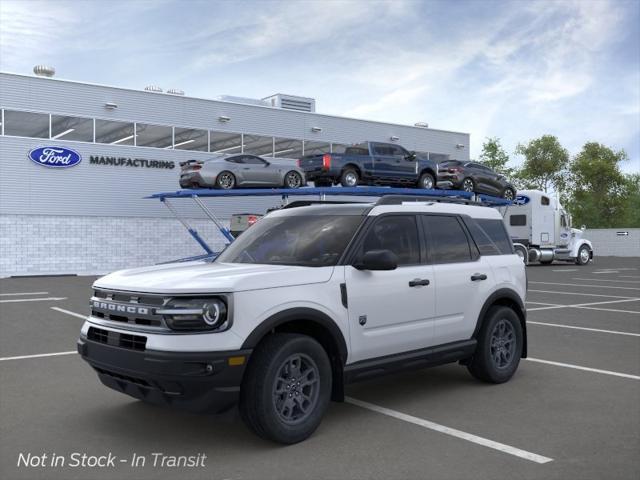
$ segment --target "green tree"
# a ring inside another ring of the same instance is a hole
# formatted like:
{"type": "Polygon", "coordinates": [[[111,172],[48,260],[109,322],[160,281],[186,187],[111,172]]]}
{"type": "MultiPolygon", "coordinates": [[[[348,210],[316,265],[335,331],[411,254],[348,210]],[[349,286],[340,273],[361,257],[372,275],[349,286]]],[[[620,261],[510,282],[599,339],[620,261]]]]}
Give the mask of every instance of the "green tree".
{"type": "Polygon", "coordinates": [[[487,137],[483,143],[482,152],[479,157],[480,162],[484,165],[508,177],[512,175],[514,170],[513,168],[506,166],[510,159],[509,156],[501,145],[499,138],[495,137],[487,137]]]}
{"type": "Polygon", "coordinates": [[[517,178],[519,184],[528,188],[532,187],[547,192],[553,187],[556,191],[562,191],[565,187],[565,182],[566,170],[569,163],[569,152],[561,145],[556,137],[552,135],[543,135],[542,137],[532,140],[525,144],[519,144],[516,148],[516,154],[522,155],[526,158],[521,168],[517,173],[517,178]]]}
{"type": "Polygon", "coordinates": [[[622,226],[625,215],[632,217],[634,213],[628,206],[628,202],[632,200],[633,181],[624,177],[618,164],[628,158],[624,150],[617,151],[596,142],[588,142],[583,147],[580,153],[572,160],[569,171],[568,207],[574,218],[575,224],[584,224],[593,228],[604,228],[622,226]]]}
{"type": "Polygon", "coordinates": [[[635,228],[640,228],[640,173],[639,173],[625,175],[625,198],[623,210],[621,216],[620,223],[616,226],[635,228]]]}

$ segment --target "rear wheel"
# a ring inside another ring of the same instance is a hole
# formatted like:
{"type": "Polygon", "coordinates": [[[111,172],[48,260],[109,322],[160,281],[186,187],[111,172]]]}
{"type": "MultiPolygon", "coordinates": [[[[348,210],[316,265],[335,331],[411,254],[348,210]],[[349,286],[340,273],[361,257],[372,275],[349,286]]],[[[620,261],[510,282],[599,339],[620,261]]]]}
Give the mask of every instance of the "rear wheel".
{"type": "Polygon", "coordinates": [[[474,192],[475,190],[475,182],[470,178],[465,178],[462,183],[461,187],[463,191],[470,192],[474,192]]]}
{"type": "Polygon", "coordinates": [[[524,264],[527,265],[528,263],[528,251],[524,245],[514,245],[514,249],[516,254],[520,257],[524,264]]]}
{"type": "Polygon", "coordinates": [[[508,381],[517,370],[522,352],[523,342],[522,326],[517,315],[511,308],[503,306],[495,306],[490,308],[486,315],[477,339],[477,348],[467,367],[472,376],[480,380],[491,383],[502,383],[508,381]]]}
{"type": "Polygon", "coordinates": [[[294,171],[289,171],[285,176],[284,184],[286,188],[290,188],[295,189],[301,187],[303,182],[302,177],[298,172],[294,171]]]}
{"type": "Polygon", "coordinates": [[[435,183],[434,176],[429,173],[425,173],[421,175],[421,176],[418,183],[418,188],[427,189],[434,189],[435,187],[435,183]]]}
{"type": "Polygon", "coordinates": [[[235,177],[232,173],[227,171],[223,171],[217,176],[216,181],[216,187],[223,189],[231,189],[235,187],[236,181],[235,177]]]}
{"type": "Polygon", "coordinates": [[[576,258],[576,264],[581,265],[585,265],[590,262],[590,257],[591,257],[589,248],[585,245],[582,245],[579,250],[578,252],[578,256],[576,258]]]}
{"type": "Polygon", "coordinates": [[[513,189],[509,187],[508,187],[503,191],[502,196],[503,198],[507,200],[514,200],[515,197],[515,193],[513,189]]]}
{"type": "Polygon", "coordinates": [[[239,407],[242,418],[249,428],[263,438],[285,444],[293,444],[306,439],[316,430],[329,404],[331,391],[332,375],[330,361],[323,347],[312,338],[304,335],[288,333],[278,333],[269,336],[257,347],[252,357],[242,384],[239,407]]]}
{"type": "Polygon", "coordinates": [[[352,168],[346,168],[342,173],[340,180],[341,185],[344,187],[354,187],[358,185],[359,181],[359,176],[356,170],[352,168]]]}

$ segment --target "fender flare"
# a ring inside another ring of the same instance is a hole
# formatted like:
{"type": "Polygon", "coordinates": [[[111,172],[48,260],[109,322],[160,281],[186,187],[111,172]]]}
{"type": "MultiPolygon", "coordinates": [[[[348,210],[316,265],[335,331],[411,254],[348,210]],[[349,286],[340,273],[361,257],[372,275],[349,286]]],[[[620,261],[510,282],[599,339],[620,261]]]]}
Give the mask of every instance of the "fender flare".
{"type": "Polygon", "coordinates": [[[242,344],[242,349],[254,349],[266,334],[279,326],[291,321],[309,321],[319,325],[328,331],[335,341],[341,358],[342,363],[346,362],[348,354],[347,344],[342,332],[334,320],[323,312],[312,308],[300,307],[295,307],[275,313],[260,323],[248,336],[242,344]]]}
{"type": "Polygon", "coordinates": [[[516,304],[519,311],[516,311],[520,320],[522,328],[523,338],[522,358],[526,358],[527,354],[527,342],[526,319],[526,309],[524,304],[518,293],[511,289],[507,288],[503,288],[497,290],[490,295],[485,302],[479,314],[472,338],[476,339],[484,321],[486,314],[490,307],[501,300],[507,300],[516,304]]]}

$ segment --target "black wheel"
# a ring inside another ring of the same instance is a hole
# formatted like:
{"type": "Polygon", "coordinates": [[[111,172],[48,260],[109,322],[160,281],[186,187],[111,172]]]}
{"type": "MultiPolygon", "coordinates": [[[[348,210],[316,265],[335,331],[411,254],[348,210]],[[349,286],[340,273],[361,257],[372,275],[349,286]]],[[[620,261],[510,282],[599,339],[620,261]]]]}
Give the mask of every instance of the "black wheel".
{"type": "Polygon", "coordinates": [[[303,183],[302,175],[296,171],[290,171],[285,175],[284,182],[284,186],[287,188],[296,189],[301,187],[303,183]]]}
{"type": "Polygon", "coordinates": [[[553,263],[553,260],[540,260],[539,263],[543,265],[549,265],[553,263]]]}
{"type": "Polygon", "coordinates": [[[241,416],[249,428],[263,438],[285,444],[293,444],[306,439],[316,430],[330,402],[332,375],[330,361],[325,351],[319,343],[310,337],[304,335],[288,333],[277,333],[269,336],[257,347],[253,354],[242,384],[239,405],[241,416]]]}
{"type": "Polygon", "coordinates": [[[513,189],[509,187],[508,187],[503,191],[502,196],[503,198],[507,200],[514,200],[515,198],[515,193],[513,189]]]}
{"type": "Polygon", "coordinates": [[[474,192],[475,190],[475,182],[470,178],[465,178],[462,183],[461,187],[463,191],[470,192],[474,192]]]}
{"type": "Polygon", "coordinates": [[[576,258],[576,264],[581,265],[585,265],[589,263],[591,255],[590,254],[590,250],[587,245],[582,245],[579,249],[578,254],[576,258]]]}
{"type": "Polygon", "coordinates": [[[358,185],[359,181],[359,176],[356,170],[352,168],[346,168],[342,173],[340,178],[340,182],[343,187],[354,187],[358,185]]]}
{"type": "Polygon", "coordinates": [[[421,175],[421,176],[418,183],[418,188],[427,189],[434,189],[436,185],[435,182],[433,175],[429,173],[425,173],[421,175]]]}
{"type": "Polygon", "coordinates": [[[477,348],[467,367],[472,376],[483,381],[493,383],[502,383],[508,381],[513,375],[518,367],[522,351],[523,336],[520,321],[516,313],[510,308],[502,306],[493,306],[487,313],[477,339],[478,343],[477,348]]]}
{"type": "Polygon", "coordinates": [[[227,171],[223,171],[217,176],[216,180],[216,184],[218,188],[225,189],[231,189],[235,187],[236,181],[235,177],[232,173],[227,171]]]}
{"type": "Polygon", "coordinates": [[[528,263],[528,250],[522,245],[515,245],[514,248],[515,252],[522,260],[525,265],[529,264],[528,263]]]}

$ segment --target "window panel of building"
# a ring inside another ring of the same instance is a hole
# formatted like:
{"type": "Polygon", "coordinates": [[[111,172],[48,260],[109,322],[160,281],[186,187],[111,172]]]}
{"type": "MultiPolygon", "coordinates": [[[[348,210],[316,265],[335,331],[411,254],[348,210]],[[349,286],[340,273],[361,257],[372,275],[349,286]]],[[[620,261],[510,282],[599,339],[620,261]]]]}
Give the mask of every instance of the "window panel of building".
{"type": "Polygon", "coordinates": [[[222,132],[210,131],[210,153],[232,154],[242,153],[242,134],[222,132]]]}
{"type": "Polygon", "coordinates": [[[244,134],[244,153],[262,156],[273,156],[273,137],[267,137],[255,135],[248,135],[244,134]]]}
{"type": "Polygon", "coordinates": [[[304,155],[315,155],[327,153],[330,153],[331,149],[331,145],[327,142],[309,141],[304,141],[304,155]]]}
{"type": "Polygon", "coordinates": [[[176,126],[175,131],[174,148],[184,150],[208,151],[208,132],[205,130],[181,128],[177,127],[176,126]]]}
{"type": "Polygon", "coordinates": [[[171,127],[148,124],[136,123],[136,146],[142,146],[160,148],[172,147],[173,135],[172,129],[171,127]]]}
{"type": "Polygon", "coordinates": [[[6,110],[4,112],[4,134],[11,136],[19,136],[39,138],[49,138],[49,115],[37,113],[6,110]]]}
{"type": "Polygon", "coordinates": [[[95,141],[98,143],[125,145],[134,145],[134,124],[132,123],[116,121],[95,119],[95,141]]]}
{"type": "Polygon", "coordinates": [[[298,159],[302,157],[303,153],[303,143],[301,140],[281,138],[274,138],[275,144],[274,157],[283,158],[287,158],[298,159]]]}
{"type": "Polygon", "coordinates": [[[51,138],[56,139],[89,142],[93,142],[93,119],[58,115],[51,115],[51,138]]]}

